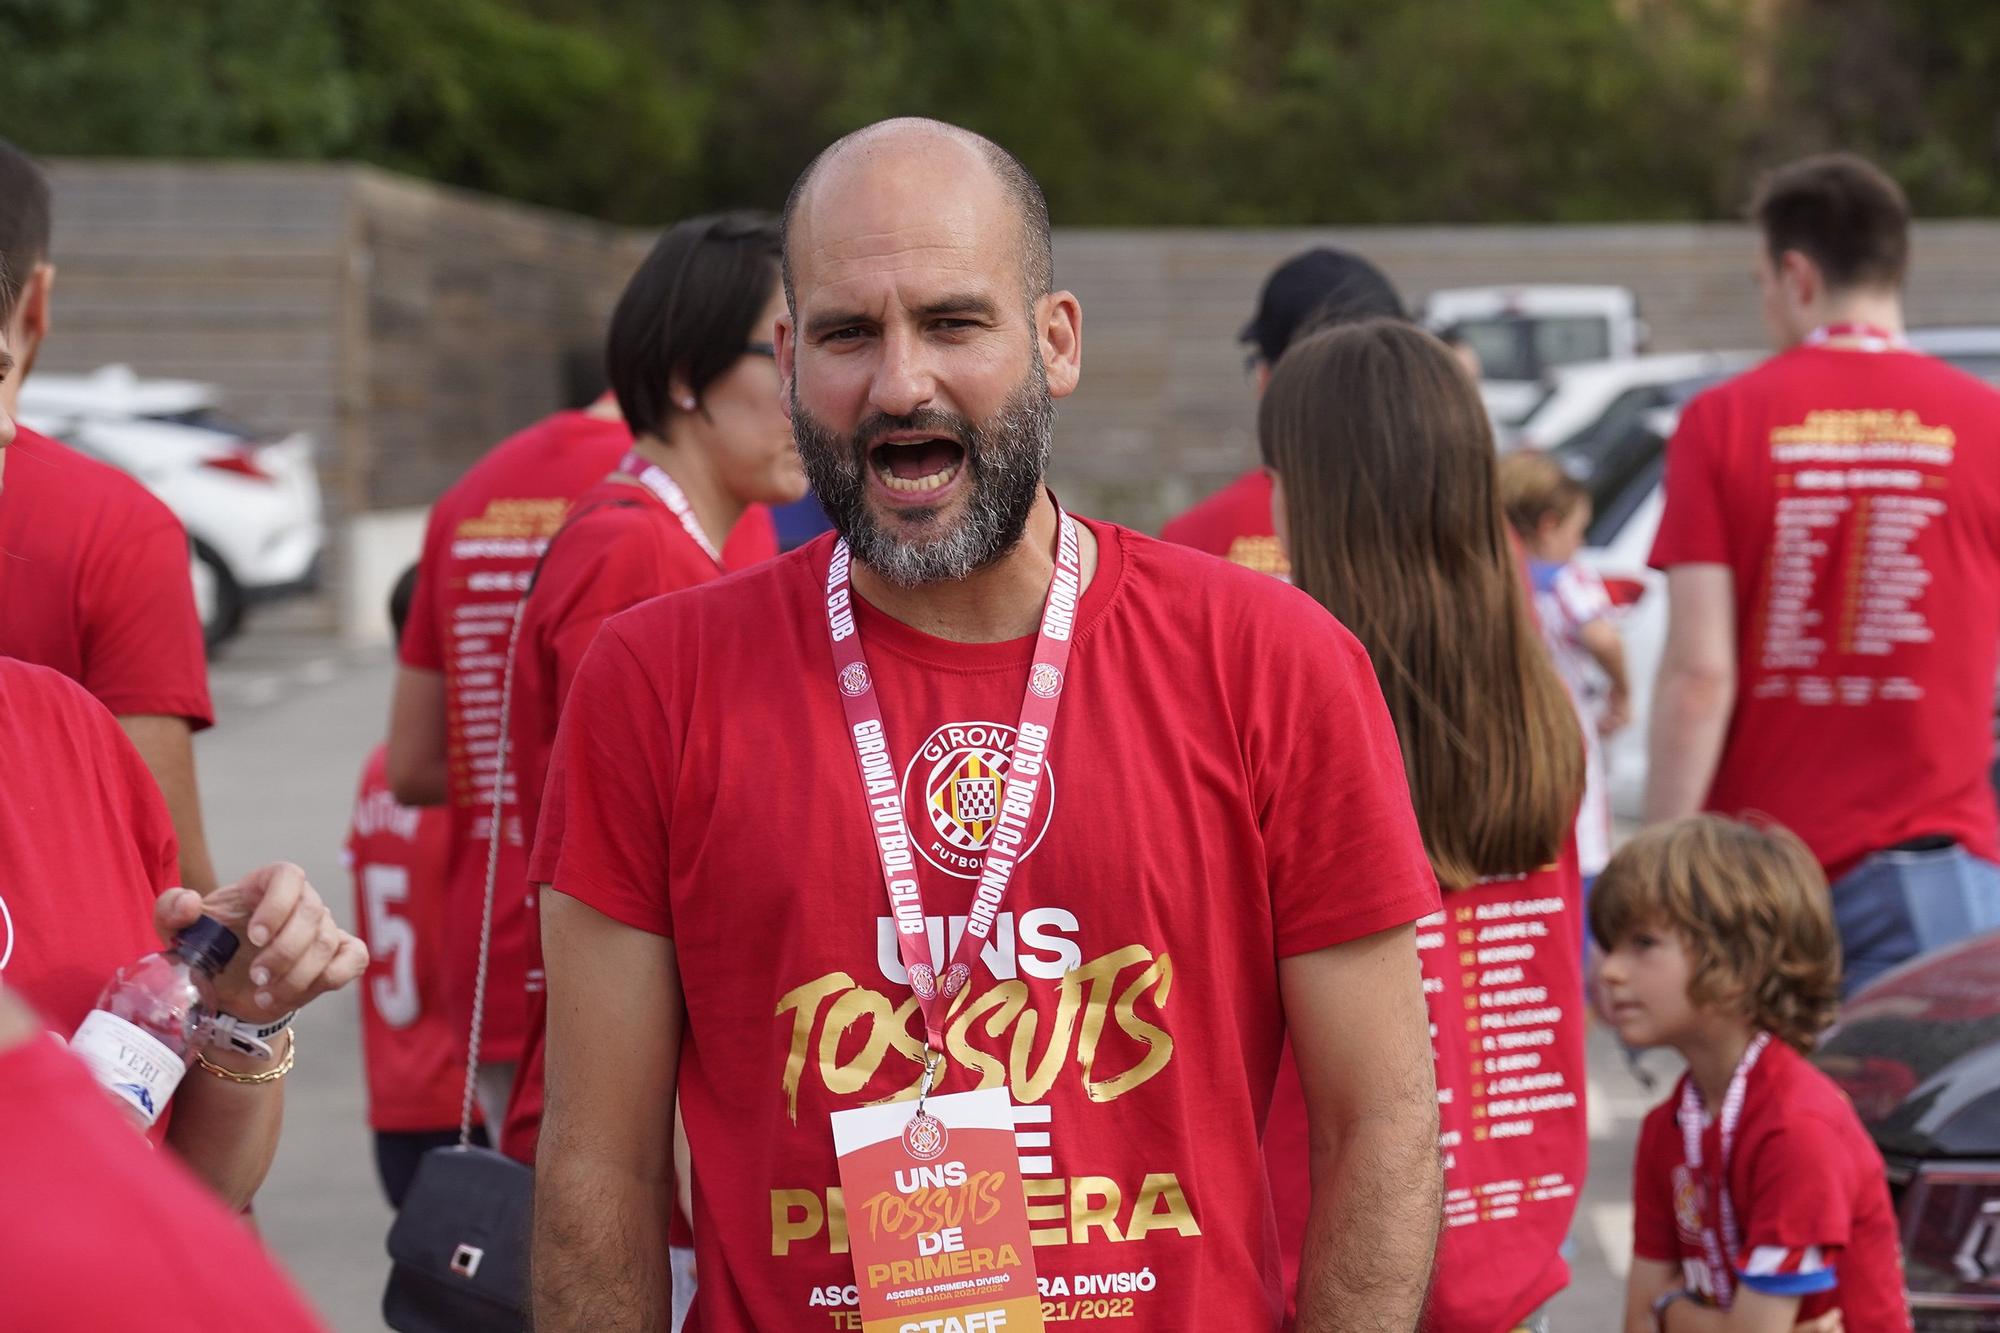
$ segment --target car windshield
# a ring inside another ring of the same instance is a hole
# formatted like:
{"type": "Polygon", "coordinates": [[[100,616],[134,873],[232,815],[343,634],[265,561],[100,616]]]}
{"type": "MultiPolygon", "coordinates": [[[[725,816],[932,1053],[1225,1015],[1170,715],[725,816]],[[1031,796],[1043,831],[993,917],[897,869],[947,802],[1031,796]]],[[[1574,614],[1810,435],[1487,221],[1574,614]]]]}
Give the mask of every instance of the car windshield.
{"type": "Polygon", "coordinates": [[[1504,315],[1493,318],[1461,321],[1452,330],[1479,354],[1483,378],[1491,380],[1538,381],[1551,367],[1604,359],[1610,356],[1610,322],[1596,316],[1546,316],[1504,315]]]}
{"type": "Polygon", "coordinates": [[[1620,395],[1599,419],[1551,450],[1566,470],[1589,488],[1595,513],[1585,539],[1589,546],[1606,546],[1658,482],[1664,467],[1664,439],[1657,427],[1658,411],[1684,406],[1693,396],[1726,377],[1720,372],[1661,384],[1638,386],[1620,395]]]}

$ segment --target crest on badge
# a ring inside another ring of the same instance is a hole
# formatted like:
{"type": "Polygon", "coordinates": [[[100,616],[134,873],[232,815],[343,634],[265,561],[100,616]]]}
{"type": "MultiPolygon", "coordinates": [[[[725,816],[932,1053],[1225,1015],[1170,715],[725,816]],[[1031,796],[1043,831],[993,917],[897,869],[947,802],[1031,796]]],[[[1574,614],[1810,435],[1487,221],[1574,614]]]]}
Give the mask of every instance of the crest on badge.
{"type": "Polygon", "coordinates": [[[903,1134],[904,1147],[911,1157],[922,1162],[932,1161],[943,1155],[948,1142],[948,1131],[941,1120],[927,1113],[920,1113],[912,1117],[903,1134]]]}
{"type": "Polygon", "coordinates": [[[919,962],[909,967],[909,983],[914,993],[921,999],[927,1001],[935,997],[937,993],[936,974],[931,964],[919,962]]]}
{"type": "Polygon", "coordinates": [[[859,697],[867,693],[871,685],[870,675],[866,664],[862,662],[853,662],[844,667],[839,674],[838,681],[842,693],[849,697],[859,697]]]}
{"type": "Polygon", "coordinates": [[[956,962],[949,967],[942,980],[940,989],[944,997],[948,999],[954,998],[965,986],[970,979],[971,969],[965,962],[956,962]]]}
{"type": "Polygon", "coordinates": [[[1029,689],[1036,695],[1044,699],[1052,699],[1062,690],[1064,680],[1062,671],[1051,663],[1042,662],[1034,665],[1029,678],[1029,689]]]}
{"type": "MultiPolygon", "coordinates": [[[[974,879],[1006,800],[1016,728],[1001,723],[952,723],[937,728],[917,750],[903,776],[903,796],[913,841],[932,865],[960,879],[974,879]]],[[[1035,849],[1048,829],[1057,793],[1054,772],[1046,769],[1022,845],[1022,860],[1035,849]]]]}

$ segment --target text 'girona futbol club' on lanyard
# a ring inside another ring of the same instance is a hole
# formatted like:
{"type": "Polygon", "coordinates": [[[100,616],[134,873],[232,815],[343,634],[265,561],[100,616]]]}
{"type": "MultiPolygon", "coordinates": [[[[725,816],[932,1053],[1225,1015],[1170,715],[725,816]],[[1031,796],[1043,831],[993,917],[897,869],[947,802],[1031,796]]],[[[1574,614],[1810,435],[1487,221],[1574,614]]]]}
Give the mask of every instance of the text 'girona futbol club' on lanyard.
{"type": "Polygon", "coordinates": [[[1879,326],[1853,322],[1840,322],[1821,326],[1812,331],[1805,340],[1805,345],[1815,347],[1834,345],[1843,350],[1854,350],[1868,352],[1884,352],[1904,349],[1907,345],[1906,339],[1879,326]]]}
{"type": "Polygon", "coordinates": [[[1045,601],[1022,703],[1013,754],[986,851],[980,856],[976,888],[961,937],[941,977],[928,954],[929,934],[898,778],[852,604],[850,551],[844,539],[836,544],[827,574],[826,603],[838,688],[861,777],[863,797],[896,930],[900,956],[925,1019],[927,1048],[917,1107],[920,1115],[944,1048],[944,1024],[949,1006],[971,981],[974,959],[993,927],[1025,843],[1028,824],[1042,785],[1067,667],[1081,583],[1080,541],[1076,521],[1056,502],[1059,525],[1055,569],[1045,601]]]}
{"type": "Polygon", "coordinates": [[[624,456],[615,469],[616,473],[635,479],[655,495],[678,520],[689,536],[706,555],[719,566],[722,562],[720,553],[703,529],[684,491],[665,470],[633,451],[624,456]]]}
{"type": "MultiPolygon", "coordinates": [[[[1729,1191],[1728,1173],[1734,1138],[1740,1119],[1750,1073],[1772,1038],[1769,1033],[1761,1031],[1750,1043],[1733,1074],[1717,1117],[1719,1129],[1718,1189],[1701,1211],[1701,1238],[1706,1261],[1715,1289],[1714,1296],[1719,1307],[1729,1309],[1733,1287],[1733,1263],[1740,1250],[1740,1235],[1729,1191]]],[[[1701,1098],[1691,1074],[1685,1083],[1677,1116],[1684,1140],[1684,1159],[1693,1181],[1702,1182],[1704,1119],[1701,1098]]]]}

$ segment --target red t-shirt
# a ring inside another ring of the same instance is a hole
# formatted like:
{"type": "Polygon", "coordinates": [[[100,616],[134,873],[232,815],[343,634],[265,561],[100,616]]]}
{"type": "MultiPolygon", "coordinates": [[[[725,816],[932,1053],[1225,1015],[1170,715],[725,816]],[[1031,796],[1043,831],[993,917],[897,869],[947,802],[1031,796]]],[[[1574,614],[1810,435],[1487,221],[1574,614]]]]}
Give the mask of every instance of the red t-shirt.
{"type": "Polygon", "coordinates": [[[728,534],[721,551],[723,568],[731,571],[746,568],[779,554],[779,541],[774,518],[770,507],[760,504],[747,506],[728,534]]]}
{"type": "Polygon", "coordinates": [[[355,888],[355,931],[369,947],[370,965],[356,987],[362,1012],[363,1053],[368,1085],[370,1127],[380,1131],[423,1132],[456,1127],[460,1118],[465,1067],[456,1054],[466,1034],[454,1032],[440,983],[445,880],[450,844],[450,820],[443,807],[417,808],[397,804],[386,777],[386,746],[379,746],[369,755],[359,787],[344,853],[355,888]]]}
{"type": "MultiPolygon", "coordinates": [[[[607,479],[579,498],[575,517],[553,543],[525,609],[516,661],[510,745],[520,786],[525,829],[538,827],[542,793],[562,706],[585,652],[606,618],[657,595],[713,580],[721,571],[659,499],[643,486],[607,479]]],[[[511,1156],[532,1164],[543,1105],[543,1038],[545,1034],[538,930],[532,917],[528,924],[530,1016],[526,1050],[514,1085],[500,1147],[511,1156]]]]}
{"type": "Polygon", "coordinates": [[[188,538],[179,520],[136,480],[23,427],[0,456],[0,654],[52,668],[78,682],[116,715],[164,715],[186,718],[197,731],[213,724],[203,637],[192,589],[188,538]]]}
{"type": "Polygon", "coordinates": [[[1162,539],[1201,550],[1257,571],[1288,579],[1291,567],[1275,534],[1272,510],[1274,486],[1269,472],[1256,468],[1162,526],[1162,539]]]}
{"type": "MultiPolygon", "coordinates": [[[[446,899],[443,991],[453,1032],[467,1032],[477,967],[506,647],[518,599],[550,536],[560,527],[574,499],[602,479],[624,454],[630,439],[623,422],[561,411],[497,445],[438,500],[430,515],[415,596],[400,647],[405,666],[443,673],[447,709],[451,851],[446,899]]],[[[515,799],[518,787],[511,781],[505,789],[481,1057],[501,1064],[519,1059],[525,1031],[526,858],[515,799]]]]}
{"type": "Polygon", "coordinates": [[[1734,572],[1739,666],[1735,709],[1706,806],[1724,813],[1759,811],[1799,833],[1834,878],[1868,854],[1923,835],[1950,835],[1980,857],[2000,860],[2000,834],[1988,775],[2000,615],[2000,392],[1939,361],[1917,354],[1800,346],[1693,400],[1667,452],[1665,511],[1651,559],[1655,567],[1723,563],[1734,572]]]}
{"type": "MultiPolygon", "coordinates": [[[[1586,1171],[1584,1012],[1580,966],[1580,885],[1573,842],[1559,864],[1525,877],[1491,881],[1444,895],[1444,911],[1419,923],[1418,941],[1431,1017],[1440,1106],[1441,1153],[1445,1166],[1445,1225],[1423,1328],[1439,1330],[1511,1330],[1567,1284],[1569,1274],[1560,1253],[1586,1171]]],[[[1303,1094],[1288,1047],[1264,1140],[1286,1265],[1288,1303],[1295,1284],[1310,1206],[1309,1143],[1303,1094]]]]}
{"type": "MultiPolygon", "coordinates": [[[[1788,1046],[1774,1038],[1751,1071],[1728,1168],[1727,1187],[1740,1230],[1739,1252],[1728,1257],[1738,1284],[1802,1298],[1797,1318],[1804,1321],[1838,1308],[1847,1327],[1859,1330],[1908,1330],[1912,1325],[1902,1283],[1898,1224],[1888,1192],[1882,1159],[1837,1085],[1788,1046]]],[[[1688,1290],[1705,1295],[1715,1291],[1701,1240],[1707,1209],[1722,1187],[1719,1124],[1711,1117],[1703,1136],[1701,1180],[1691,1174],[1677,1117],[1685,1075],[1668,1099],[1649,1113],[1642,1126],[1634,1166],[1634,1255],[1680,1267],[1688,1290]]]]}
{"type": "Polygon", "coordinates": [[[152,1333],[313,1333],[324,1328],[249,1231],[167,1152],[150,1149],[134,1134],[82,1065],[50,1040],[30,1040],[0,1052],[0,1180],[5,1180],[8,1206],[0,1208],[0,1319],[9,1329],[99,1331],[142,1327],[152,1333]]]}
{"type": "MultiPolygon", "coordinates": [[[[1276,961],[1402,925],[1437,910],[1438,899],[1409,803],[1397,742],[1364,651],[1317,603],[1285,585],[1109,525],[1092,523],[1101,562],[1078,607],[1064,699],[1024,854],[972,987],[948,1028],[943,1093],[1006,1085],[1018,1103],[1030,1224],[1050,1300],[1090,1294],[1098,1279],[1150,1269],[1156,1285],[1130,1297],[1129,1313],[1149,1331],[1275,1327],[1283,1313],[1279,1254],[1258,1143],[1284,1036],[1276,961]]],[[[837,689],[824,603],[830,535],[744,574],[652,602],[609,620],[584,661],[565,709],[531,873],[616,920],[674,938],[687,1009],[679,1093],[693,1154],[699,1326],[712,1331],[810,1327],[846,1307],[852,1279],[829,1120],[832,1111],[915,1093],[924,1036],[902,967],[837,689]]],[[[966,853],[983,848],[1000,802],[1034,638],[974,645],[938,640],[854,602],[901,783],[936,955],[957,938],[972,895],[966,853]]]]}

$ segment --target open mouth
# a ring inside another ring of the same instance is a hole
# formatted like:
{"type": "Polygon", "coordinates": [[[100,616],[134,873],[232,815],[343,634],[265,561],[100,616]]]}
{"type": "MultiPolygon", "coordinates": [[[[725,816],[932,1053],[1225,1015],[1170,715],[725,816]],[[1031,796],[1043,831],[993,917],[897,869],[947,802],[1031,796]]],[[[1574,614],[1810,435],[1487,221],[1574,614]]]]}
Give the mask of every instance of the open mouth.
{"type": "Polygon", "coordinates": [[[941,436],[884,441],[870,449],[869,461],[877,477],[888,490],[902,495],[919,496],[940,490],[956,478],[965,462],[965,451],[957,441],[941,436]]]}

